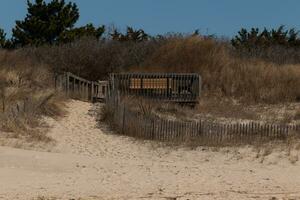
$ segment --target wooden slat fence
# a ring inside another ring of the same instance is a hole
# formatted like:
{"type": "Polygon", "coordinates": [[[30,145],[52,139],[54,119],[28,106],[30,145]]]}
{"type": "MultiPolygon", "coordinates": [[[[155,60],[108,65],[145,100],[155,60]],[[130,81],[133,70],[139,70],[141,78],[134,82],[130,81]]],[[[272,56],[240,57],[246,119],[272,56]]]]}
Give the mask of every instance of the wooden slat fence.
{"type": "Polygon", "coordinates": [[[111,101],[109,100],[106,105],[113,111],[113,126],[118,129],[117,133],[124,135],[145,139],[172,142],[180,142],[193,143],[207,145],[221,145],[247,143],[254,143],[268,141],[275,139],[285,139],[294,134],[300,134],[300,125],[267,124],[258,122],[240,123],[220,123],[203,120],[187,121],[176,121],[150,116],[145,116],[134,111],[129,110],[126,106],[127,105],[118,100],[111,101]]]}
{"type": "MultiPolygon", "coordinates": [[[[121,92],[117,89],[113,90],[111,88],[106,102],[109,109],[113,111],[112,122],[118,133],[124,135],[145,139],[162,141],[194,143],[208,145],[223,145],[230,144],[247,143],[269,141],[273,139],[284,139],[295,134],[300,134],[300,125],[280,124],[267,124],[258,122],[240,123],[218,123],[205,120],[185,121],[177,121],[165,119],[154,116],[146,116],[131,110],[124,103],[120,101],[121,92]]],[[[56,88],[65,91],[71,98],[75,98],[83,100],[92,101],[95,97],[99,96],[100,87],[103,86],[99,83],[86,80],[68,72],[55,77],[55,84],[56,88]]]]}

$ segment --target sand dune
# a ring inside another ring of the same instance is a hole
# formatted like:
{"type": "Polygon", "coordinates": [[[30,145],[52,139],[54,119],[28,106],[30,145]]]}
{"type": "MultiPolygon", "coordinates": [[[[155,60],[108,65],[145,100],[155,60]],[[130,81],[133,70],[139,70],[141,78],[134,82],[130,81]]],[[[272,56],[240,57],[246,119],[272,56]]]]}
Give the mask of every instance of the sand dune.
{"type": "MultiPolygon", "coordinates": [[[[220,149],[198,148],[193,150],[181,148],[164,147],[154,143],[138,141],[128,138],[110,134],[103,124],[99,129],[94,113],[96,108],[89,103],[77,101],[70,101],[68,108],[69,114],[58,121],[47,119],[48,124],[52,127],[48,135],[57,141],[51,152],[30,151],[5,147],[0,147],[0,199],[38,199],[38,197],[45,197],[51,199],[164,199],[268,199],[272,198],[283,199],[300,199],[300,167],[297,160],[291,163],[285,152],[277,152],[267,155],[260,155],[256,150],[249,147],[241,148],[224,148],[220,149]]],[[[294,156],[298,156],[299,152],[294,152],[294,156]]]]}

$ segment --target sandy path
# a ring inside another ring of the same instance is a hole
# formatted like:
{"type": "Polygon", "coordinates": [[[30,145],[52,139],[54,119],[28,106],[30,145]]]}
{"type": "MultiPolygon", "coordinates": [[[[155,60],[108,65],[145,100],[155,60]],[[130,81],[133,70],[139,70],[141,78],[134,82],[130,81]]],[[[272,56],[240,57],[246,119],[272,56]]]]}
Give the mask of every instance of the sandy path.
{"type": "Polygon", "coordinates": [[[52,128],[49,134],[57,141],[57,145],[53,148],[53,152],[47,152],[29,151],[4,147],[0,147],[0,199],[31,199],[44,196],[49,198],[68,199],[176,199],[269,199],[273,197],[280,199],[300,199],[300,167],[298,163],[292,164],[285,159],[285,153],[274,153],[263,158],[264,160],[249,148],[237,149],[221,149],[217,151],[201,148],[195,150],[162,148],[158,147],[148,142],[137,142],[131,139],[103,133],[104,128],[98,129],[91,104],[72,100],[69,104],[69,115],[59,121],[48,120],[52,128]]]}

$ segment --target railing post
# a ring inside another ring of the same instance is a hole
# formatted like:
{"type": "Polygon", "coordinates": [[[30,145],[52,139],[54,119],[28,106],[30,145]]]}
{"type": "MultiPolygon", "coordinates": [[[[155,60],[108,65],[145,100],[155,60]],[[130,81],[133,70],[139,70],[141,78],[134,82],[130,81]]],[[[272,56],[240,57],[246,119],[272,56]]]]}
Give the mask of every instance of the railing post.
{"type": "Polygon", "coordinates": [[[124,134],[125,129],[124,131],[125,128],[125,115],[126,107],[124,102],[123,104],[123,110],[122,123],[122,132],[123,136],[124,134]]]}
{"type": "Polygon", "coordinates": [[[67,72],[65,77],[66,79],[66,84],[65,88],[66,86],[65,90],[66,89],[65,91],[68,97],[69,95],[70,83],[70,79],[69,72],[67,72]]]}
{"type": "Polygon", "coordinates": [[[89,88],[89,83],[85,83],[85,98],[88,102],[89,100],[89,89],[88,86],[89,88]]]}
{"type": "Polygon", "coordinates": [[[93,103],[94,91],[94,82],[91,82],[91,99],[90,99],[93,103]]]}
{"type": "Polygon", "coordinates": [[[78,91],[79,95],[78,96],[81,101],[82,99],[82,95],[81,97],[82,91],[81,92],[82,88],[82,82],[84,81],[79,80],[78,87],[78,91]]]}
{"type": "Polygon", "coordinates": [[[75,84],[76,86],[76,80],[74,76],[71,77],[73,78],[72,85],[72,92],[71,90],[72,94],[71,94],[73,97],[73,99],[75,94],[76,96],[76,94],[75,90],[76,92],[75,84]]]}
{"type": "Polygon", "coordinates": [[[153,118],[150,120],[152,121],[152,125],[151,138],[153,141],[155,138],[155,128],[156,124],[155,123],[155,119],[153,118]]]}

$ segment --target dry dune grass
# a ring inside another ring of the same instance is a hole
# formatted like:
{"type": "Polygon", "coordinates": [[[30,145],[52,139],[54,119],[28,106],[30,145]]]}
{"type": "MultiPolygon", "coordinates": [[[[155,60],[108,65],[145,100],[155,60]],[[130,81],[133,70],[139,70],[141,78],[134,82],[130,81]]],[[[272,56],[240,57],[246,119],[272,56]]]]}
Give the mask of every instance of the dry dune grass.
{"type": "Polygon", "coordinates": [[[143,65],[143,67],[134,67],[133,70],[148,71],[179,72],[195,72],[201,74],[203,81],[203,95],[235,98],[240,99],[245,101],[270,103],[274,103],[299,100],[300,94],[300,90],[298,86],[300,83],[300,69],[298,65],[280,65],[273,63],[260,60],[250,59],[242,59],[232,55],[230,48],[227,43],[217,41],[210,39],[204,39],[197,37],[189,37],[185,38],[175,38],[170,40],[159,48],[143,65]]]}
{"type": "MultiPolygon", "coordinates": [[[[148,99],[133,97],[122,97],[122,102],[126,104],[130,110],[135,111],[143,115],[155,115],[164,119],[185,121],[188,122],[198,120],[200,119],[213,122],[226,123],[230,123],[241,122],[239,123],[255,122],[279,124],[298,124],[300,121],[299,116],[300,104],[296,102],[290,103],[271,104],[259,103],[250,103],[240,102],[232,98],[224,98],[220,99],[217,97],[212,97],[202,96],[198,104],[193,107],[165,102],[159,102],[148,99]]],[[[108,114],[102,117],[105,118],[112,113],[103,106],[104,111],[101,113],[108,114]]]]}
{"type": "MultiPolygon", "coordinates": [[[[249,103],[285,103],[298,101],[300,97],[300,69],[298,65],[281,65],[257,59],[241,58],[233,54],[228,42],[202,38],[197,36],[178,37],[167,37],[162,41],[150,41],[146,43],[136,44],[131,43],[99,42],[84,40],[65,46],[20,49],[12,52],[0,51],[0,86],[0,104],[0,109],[3,113],[7,112],[11,114],[1,114],[1,118],[15,119],[13,110],[20,110],[28,108],[28,113],[33,111],[34,115],[45,114],[56,116],[60,111],[60,97],[54,94],[51,85],[51,70],[72,70],[70,66],[76,66],[76,74],[83,75],[89,79],[95,79],[107,76],[107,72],[127,70],[135,71],[172,72],[195,72],[201,74],[203,81],[203,90],[202,97],[217,98],[216,102],[228,98],[241,103],[240,108],[249,103]],[[107,66],[105,71],[97,66],[107,66]],[[84,46],[85,52],[77,51],[84,46]],[[48,68],[46,64],[51,64],[52,68],[48,68]]],[[[235,115],[242,118],[255,119],[256,117],[246,112],[239,114],[239,107],[233,107],[237,111],[226,114],[228,106],[226,102],[219,107],[211,106],[210,112],[226,113],[225,117],[235,115]]],[[[7,130],[15,129],[14,124],[28,124],[27,122],[17,123],[13,122],[5,123],[7,130]]],[[[24,129],[23,125],[20,129],[24,129]]]]}
{"type": "Polygon", "coordinates": [[[16,52],[0,52],[0,103],[1,101],[0,110],[0,130],[7,132],[9,137],[20,138],[29,138],[32,140],[42,141],[46,142],[50,140],[46,135],[41,133],[36,129],[40,124],[40,116],[47,115],[56,116],[62,114],[62,109],[63,95],[57,94],[52,86],[53,82],[52,74],[46,65],[44,66],[33,62],[27,57],[16,52]]]}
{"type": "MultiPolygon", "coordinates": [[[[94,80],[107,78],[108,73],[123,71],[164,72],[195,72],[200,74],[203,79],[203,95],[234,98],[248,102],[273,103],[292,101],[298,100],[300,96],[300,92],[298,88],[300,81],[300,70],[298,64],[286,64],[291,62],[282,60],[279,65],[275,60],[263,60],[260,58],[241,56],[235,52],[229,42],[216,39],[205,38],[197,36],[178,36],[167,36],[162,39],[154,39],[146,42],[136,43],[129,42],[121,43],[113,41],[104,41],[98,42],[87,38],[70,44],[52,47],[28,48],[19,50],[25,54],[40,62],[50,64],[55,70],[70,71],[87,79],[94,80]]],[[[285,52],[283,49],[281,55],[274,47],[273,51],[279,57],[285,52]]]]}

